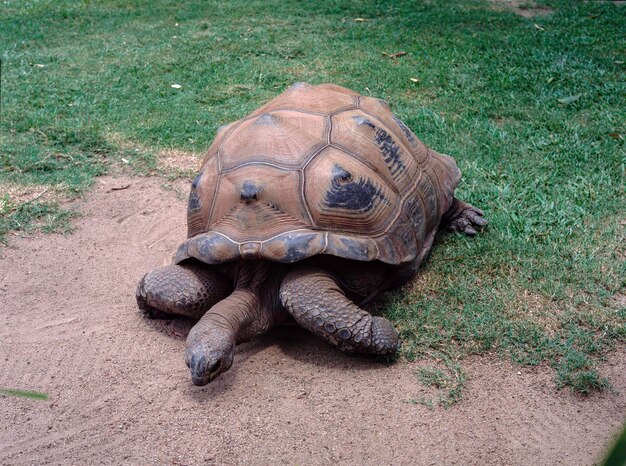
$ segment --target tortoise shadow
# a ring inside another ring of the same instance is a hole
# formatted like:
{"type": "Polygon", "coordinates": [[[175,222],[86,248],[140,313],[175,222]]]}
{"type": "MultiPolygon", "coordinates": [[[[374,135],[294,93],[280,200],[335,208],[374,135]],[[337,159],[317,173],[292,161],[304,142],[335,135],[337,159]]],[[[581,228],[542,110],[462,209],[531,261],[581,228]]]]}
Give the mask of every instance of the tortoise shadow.
{"type": "MultiPolygon", "coordinates": [[[[198,402],[204,402],[210,399],[218,399],[230,392],[238,385],[246,382],[246,374],[250,369],[249,360],[262,353],[275,348],[280,354],[292,361],[297,361],[305,366],[319,368],[320,372],[340,370],[345,373],[352,371],[366,371],[377,370],[384,366],[393,364],[395,359],[379,356],[346,353],[323,341],[293,322],[289,322],[278,326],[263,336],[237,346],[233,365],[228,371],[206,386],[195,388],[188,379],[188,386],[182,388],[184,394],[198,402]]],[[[158,319],[146,317],[143,319],[153,331],[184,341],[190,330],[197,321],[185,317],[173,316],[166,319],[158,319]]],[[[275,360],[277,354],[268,356],[275,360]]]]}
{"type": "MultiPolygon", "coordinates": [[[[232,390],[236,390],[241,384],[246,384],[247,375],[251,369],[249,361],[267,351],[275,349],[279,352],[269,355],[270,360],[283,359],[279,356],[283,355],[292,362],[297,361],[305,367],[313,367],[322,372],[326,371],[333,372],[340,371],[348,378],[350,372],[378,370],[385,365],[391,365],[394,361],[378,356],[345,353],[319,339],[301,327],[294,325],[280,325],[263,336],[248,342],[238,345],[235,355],[235,360],[231,369],[209,384],[203,387],[193,387],[190,382],[184,393],[197,402],[204,402],[232,396],[232,390]]],[[[267,364],[268,360],[264,358],[263,362],[267,364]]]]}
{"type": "Polygon", "coordinates": [[[359,371],[377,370],[384,364],[393,364],[393,358],[378,356],[342,352],[337,348],[323,341],[304,329],[296,325],[290,326],[285,325],[277,328],[264,338],[272,341],[285,356],[308,365],[322,366],[329,369],[347,369],[359,371]]]}

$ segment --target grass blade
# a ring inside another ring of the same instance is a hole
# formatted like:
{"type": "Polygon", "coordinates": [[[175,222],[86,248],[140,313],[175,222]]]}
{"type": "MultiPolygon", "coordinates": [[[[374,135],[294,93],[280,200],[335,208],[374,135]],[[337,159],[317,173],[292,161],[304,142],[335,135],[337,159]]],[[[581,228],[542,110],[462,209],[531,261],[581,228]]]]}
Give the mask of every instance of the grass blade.
{"type": "Polygon", "coordinates": [[[47,394],[35,391],[27,391],[23,390],[11,389],[0,388],[0,395],[8,396],[12,396],[32,399],[43,400],[47,400],[48,396],[47,394]]]}

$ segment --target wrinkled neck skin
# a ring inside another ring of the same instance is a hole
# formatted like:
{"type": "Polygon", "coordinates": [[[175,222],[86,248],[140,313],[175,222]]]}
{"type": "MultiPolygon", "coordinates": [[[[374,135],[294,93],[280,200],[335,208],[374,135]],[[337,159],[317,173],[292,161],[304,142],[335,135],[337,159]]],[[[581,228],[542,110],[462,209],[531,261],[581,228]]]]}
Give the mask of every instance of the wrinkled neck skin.
{"type": "Polygon", "coordinates": [[[256,328],[260,325],[268,328],[285,320],[289,316],[280,304],[279,297],[280,286],[284,277],[289,269],[283,265],[262,260],[242,260],[234,263],[224,264],[224,274],[232,280],[234,290],[246,290],[256,297],[256,304],[261,314],[268,317],[267,321],[256,316],[244,326],[237,330],[238,342],[247,340],[260,333],[264,332],[265,328],[256,328]]]}

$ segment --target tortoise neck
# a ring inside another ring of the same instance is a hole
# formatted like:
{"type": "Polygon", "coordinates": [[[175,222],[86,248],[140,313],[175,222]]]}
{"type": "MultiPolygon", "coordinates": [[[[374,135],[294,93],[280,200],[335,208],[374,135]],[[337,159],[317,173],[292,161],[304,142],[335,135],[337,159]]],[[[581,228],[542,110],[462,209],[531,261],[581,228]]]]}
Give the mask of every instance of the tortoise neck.
{"type": "Polygon", "coordinates": [[[268,276],[269,261],[263,260],[241,260],[236,263],[233,271],[234,285],[234,289],[250,289],[251,291],[258,292],[261,286],[268,276]]]}

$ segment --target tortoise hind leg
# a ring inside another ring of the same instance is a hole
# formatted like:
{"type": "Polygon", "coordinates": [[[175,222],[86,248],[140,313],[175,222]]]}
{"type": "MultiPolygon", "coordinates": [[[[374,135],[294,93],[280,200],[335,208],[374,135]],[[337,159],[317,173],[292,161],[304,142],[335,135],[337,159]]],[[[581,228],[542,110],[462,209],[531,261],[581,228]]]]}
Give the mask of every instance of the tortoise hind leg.
{"type": "Polygon", "coordinates": [[[477,228],[480,229],[489,223],[484,217],[484,212],[477,208],[456,198],[455,197],[449,209],[443,216],[441,222],[441,226],[448,229],[449,231],[462,232],[469,236],[474,236],[477,232],[477,228]]]}
{"type": "Polygon", "coordinates": [[[233,289],[232,283],[220,274],[209,268],[195,265],[171,265],[157,268],[147,273],[141,280],[137,288],[136,295],[138,306],[146,315],[156,318],[166,317],[173,314],[199,319],[209,308],[229,295],[233,289]]]}
{"type": "Polygon", "coordinates": [[[371,315],[359,307],[346,297],[332,274],[324,269],[304,266],[295,268],[284,278],[280,290],[280,300],[282,304],[298,323],[319,337],[345,351],[374,354],[391,354],[396,352],[399,346],[398,333],[387,319],[371,315]]]}

